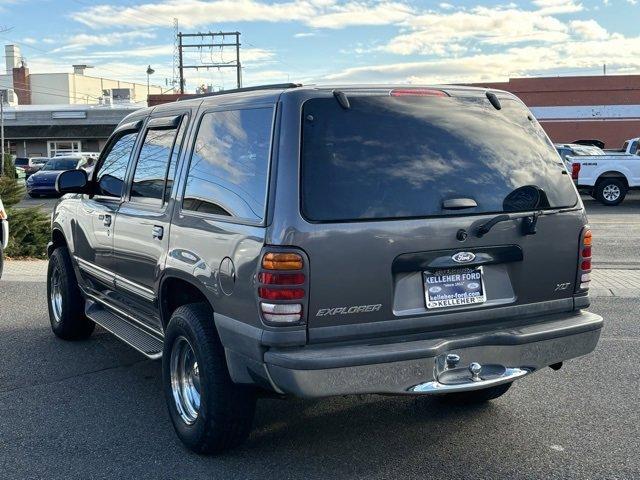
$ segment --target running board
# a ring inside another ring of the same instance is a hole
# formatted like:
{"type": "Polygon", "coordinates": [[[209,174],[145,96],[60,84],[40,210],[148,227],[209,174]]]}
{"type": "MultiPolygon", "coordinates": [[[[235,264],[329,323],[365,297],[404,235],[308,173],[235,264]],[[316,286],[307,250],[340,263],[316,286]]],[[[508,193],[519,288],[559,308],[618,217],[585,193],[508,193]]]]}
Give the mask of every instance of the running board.
{"type": "Polygon", "coordinates": [[[89,300],[86,307],[86,316],[124,342],[137,350],[150,359],[157,359],[162,356],[163,342],[161,339],[126,320],[109,309],[89,300]]]}

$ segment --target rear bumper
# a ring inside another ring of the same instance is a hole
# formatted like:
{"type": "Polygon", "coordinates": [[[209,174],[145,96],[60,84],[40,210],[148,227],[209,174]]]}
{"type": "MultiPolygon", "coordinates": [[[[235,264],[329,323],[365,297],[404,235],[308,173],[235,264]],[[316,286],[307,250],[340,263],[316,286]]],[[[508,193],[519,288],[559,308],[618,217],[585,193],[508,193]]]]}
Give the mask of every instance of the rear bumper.
{"type": "MultiPolygon", "coordinates": [[[[448,337],[380,344],[334,345],[313,345],[304,347],[271,349],[264,352],[264,366],[273,387],[277,391],[302,397],[323,397],[337,395],[370,393],[401,394],[438,393],[438,388],[427,388],[426,385],[439,385],[439,371],[436,365],[446,354],[453,353],[460,357],[460,364],[463,368],[473,362],[485,365],[505,367],[505,371],[522,370],[523,375],[557,363],[589,353],[596,347],[603,323],[602,317],[589,312],[577,311],[569,313],[539,317],[540,322],[528,325],[448,337]]],[[[471,383],[466,387],[458,390],[483,388],[481,383],[471,383]]]]}

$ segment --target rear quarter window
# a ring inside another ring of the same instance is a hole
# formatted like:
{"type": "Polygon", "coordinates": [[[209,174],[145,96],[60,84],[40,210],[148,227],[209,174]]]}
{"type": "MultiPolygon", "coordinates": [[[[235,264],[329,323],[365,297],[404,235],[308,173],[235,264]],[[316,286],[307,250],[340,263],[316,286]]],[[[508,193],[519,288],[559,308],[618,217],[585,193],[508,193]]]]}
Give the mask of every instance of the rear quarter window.
{"type": "Polygon", "coordinates": [[[273,114],[273,108],[250,108],[246,109],[210,112],[203,115],[198,130],[186,182],[183,201],[183,210],[253,221],[263,221],[266,202],[273,114]]]}

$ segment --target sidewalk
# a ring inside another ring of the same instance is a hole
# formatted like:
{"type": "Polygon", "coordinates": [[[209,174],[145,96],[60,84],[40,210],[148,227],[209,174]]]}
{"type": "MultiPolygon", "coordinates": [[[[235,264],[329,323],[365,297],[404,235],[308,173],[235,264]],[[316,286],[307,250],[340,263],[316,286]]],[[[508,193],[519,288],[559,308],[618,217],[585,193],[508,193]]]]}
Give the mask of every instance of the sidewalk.
{"type": "Polygon", "coordinates": [[[5,260],[2,278],[0,283],[5,281],[18,282],[45,282],[48,262],[44,260],[23,261],[17,260],[5,260]]]}
{"type": "MultiPolygon", "coordinates": [[[[620,297],[627,298],[640,297],[640,271],[627,269],[596,269],[591,273],[592,279],[590,293],[591,297],[620,297]]],[[[18,282],[43,282],[46,280],[47,262],[42,260],[30,261],[10,261],[5,261],[4,270],[1,282],[5,281],[18,282]]]]}

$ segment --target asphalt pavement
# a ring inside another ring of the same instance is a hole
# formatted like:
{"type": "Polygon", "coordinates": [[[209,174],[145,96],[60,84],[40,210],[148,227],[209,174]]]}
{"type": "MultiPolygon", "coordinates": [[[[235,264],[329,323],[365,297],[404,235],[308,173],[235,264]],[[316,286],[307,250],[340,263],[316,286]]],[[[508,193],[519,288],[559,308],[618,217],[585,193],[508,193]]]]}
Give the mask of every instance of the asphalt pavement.
{"type": "Polygon", "coordinates": [[[504,397],[482,407],[452,407],[426,397],[389,397],[372,395],[311,401],[266,399],[260,400],[252,435],[245,446],[219,457],[197,456],[184,449],[172,432],[161,389],[160,363],[149,361],[99,328],[88,341],[74,343],[57,340],[50,332],[46,312],[44,283],[4,282],[0,289],[0,350],[4,358],[0,366],[0,473],[2,479],[91,479],[95,478],[214,479],[238,478],[317,479],[338,478],[454,478],[519,479],[640,478],[640,459],[637,453],[640,394],[637,366],[640,362],[640,328],[637,317],[640,299],[596,298],[592,310],[608,318],[598,349],[591,355],[569,362],[558,373],[547,368],[517,383],[504,397]]]}
{"type": "MultiPolygon", "coordinates": [[[[0,281],[0,435],[0,479],[92,479],[96,478],[139,479],[225,479],[230,478],[325,479],[330,478],[369,479],[433,478],[470,479],[631,479],[640,478],[639,433],[640,378],[637,371],[640,360],[640,297],[594,297],[591,310],[604,316],[607,323],[595,353],[566,363],[561,371],[544,370],[516,383],[504,397],[481,407],[448,406],[430,397],[391,397],[372,395],[334,398],[314,401],[263,399],[259,402],[253,432],[245,446],[219,457],[198,456],[186,450],[175,437],[166,410],[161,387],[160,363],[148,360],[100,328],[85,342],[64,342],[54,337],[47,322],[45,283],[0,281]]],[[[640,198],[612,210],[586,201],[595,235],[596,265],[611,272],[636,266],[637,241],[640,237],[640,198]]]]}

